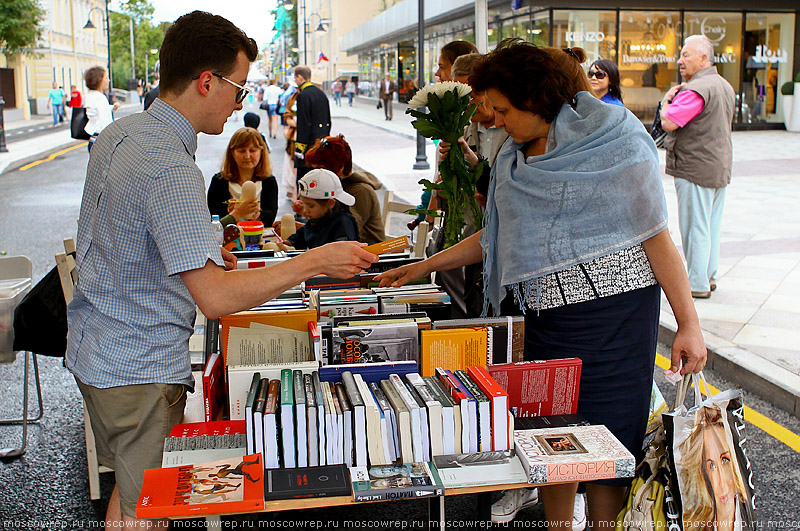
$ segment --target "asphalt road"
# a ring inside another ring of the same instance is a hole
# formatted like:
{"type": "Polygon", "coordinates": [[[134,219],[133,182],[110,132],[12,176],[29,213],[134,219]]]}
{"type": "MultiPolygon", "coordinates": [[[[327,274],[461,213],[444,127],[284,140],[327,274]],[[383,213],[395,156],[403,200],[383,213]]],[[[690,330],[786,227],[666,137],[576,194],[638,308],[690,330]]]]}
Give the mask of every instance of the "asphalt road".
{"type": "MultiPolygon", "coordinates": [[[[51,132],[69,128],[69,123],[70,111],[68,111],[66,120],[54,126],[51,121],[44,123],[25,127],[6,130],[6,141],[8,145],[19,141],[26,140],[51,133],[51,132]]],[[[115,112],[115,117],[119,118],[138,111],[142,108],[138,105],[137,107],[123,108],[115,112]]]]}
{"type": "MultiPolygon", "coordinates": [[[[113,484],[110,474],[102,476],[102,500],[93,503],[89,499],[80,397],[71,375],[63,367],[60,359],[40,357],[45,406],[44,421],[28,430],[28,452],[22,458],[0,462],[0,527],[24,526],[41,529],[76,529],[100,526],[113,484]]],[[[6,229],[0,233],[0,251],[8,255],[25,254],[33,260],[35,283],[54,265],[54,254],[62,249],[62,238],[74,237],[88,156],[85,148],[79,148],[24,171],[15,171],[0,175],[0,225],[6,229]]],[[[800,527],[800,515],[795,496],[800,490],[800,453],[748,421],[746,431],[756,486],[758,515],[764,527],[778,529],[800,527]]],[[[427,518],[425,501],[408,501],[328,509],[319,509],[230,519],[228,526],[320,528],[367,527],[384,529],[392,527],[380,521],[418,523],[427,518]]],[[[3,418],[20,414],[22,395],[22,356],[14,364],[0,366],[3,398],[0,402],[0,414],[3,418]]],[[[227,139],[241,123],[232,120],[221,137],[200,136],[198,162],[208,181],[219,166],[227,139]]],[[[446,516],[453,527],[474,527],[479,516],[478,497],[473,495],[446,499],[446,516]]],[[[754,396],[745,396],[745,404],[794,434],[800,434],[800,420],[754,396]]],[[[518,526],[537,527],[542,525],[542,511],[537,507],[518,514],[518,526]]],[[[0,426],[0,447],[17,445],[22,431],[19,427],[0,426]]],[[[720,389],[735,388],[737,383],[724,380],[709,371],[706,375],[712,385],[720,389]]],[[[280,175],[283,158],[282,145],[273,145],[274,174],[280,175]]],[[[670,403],[674,392],[657,369],[655,378],[670,403]]],[[[281,210],[288,210],[288,202],[281,201],[281,210]]],[[[666,347],[660,345],[659,352],[667,353],[666,347]]]]}

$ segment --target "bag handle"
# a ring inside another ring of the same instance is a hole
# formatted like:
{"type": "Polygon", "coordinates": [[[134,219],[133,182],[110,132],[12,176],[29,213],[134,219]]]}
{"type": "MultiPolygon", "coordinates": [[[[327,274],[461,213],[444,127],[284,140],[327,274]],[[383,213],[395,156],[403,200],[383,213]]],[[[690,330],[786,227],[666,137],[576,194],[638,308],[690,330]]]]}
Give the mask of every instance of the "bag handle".
{"type": "Polygon", "coordinates": [[[703,402],[703,399],[701,391],[701,382],[705,387],[706,396],[711,397],[712,395],[709,385],[701,370],[700,372],[688,374],[684,375],[678,384],[673,411],[677,409],[684,404],[690,384],[693,384],[695,400],[694,404],[698,405],[703,402]]]}

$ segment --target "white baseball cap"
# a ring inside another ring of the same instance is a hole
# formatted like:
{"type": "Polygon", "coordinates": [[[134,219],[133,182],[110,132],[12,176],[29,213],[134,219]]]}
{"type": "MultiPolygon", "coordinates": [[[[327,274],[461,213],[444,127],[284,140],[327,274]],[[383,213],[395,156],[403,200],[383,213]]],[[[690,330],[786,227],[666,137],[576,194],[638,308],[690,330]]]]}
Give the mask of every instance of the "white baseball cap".
{"type": "Polygon", "coordinates": [[[298,181],[299,196],[320,200],[334,199],[348,206],[352,206],[355,202],[355,198],[343,190],[340,178],[334,173],[325,169],[313,169],[298,181]]]}

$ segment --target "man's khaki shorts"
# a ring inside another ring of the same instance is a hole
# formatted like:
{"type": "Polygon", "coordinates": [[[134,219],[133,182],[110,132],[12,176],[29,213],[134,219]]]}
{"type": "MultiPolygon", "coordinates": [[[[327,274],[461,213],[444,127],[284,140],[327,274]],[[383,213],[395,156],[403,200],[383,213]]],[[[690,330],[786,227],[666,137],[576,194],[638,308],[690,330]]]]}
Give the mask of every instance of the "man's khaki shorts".
{"type": "Polygon", "coordinates": [[[187,387],[181,384],[162,384],[158,383],[123,386],[102,389],[86,385],[76,377],[76,381],[84,398],[89,414],[95,439],[99,463],[113,469],[116,475],[116,483],[119,491],[122,513],[130,517],[135,517],[136,505],[141,491],[145,469],[161,467],[164,440],[169,434],[173,426],[181,422],[186,401],[187,387]]]}

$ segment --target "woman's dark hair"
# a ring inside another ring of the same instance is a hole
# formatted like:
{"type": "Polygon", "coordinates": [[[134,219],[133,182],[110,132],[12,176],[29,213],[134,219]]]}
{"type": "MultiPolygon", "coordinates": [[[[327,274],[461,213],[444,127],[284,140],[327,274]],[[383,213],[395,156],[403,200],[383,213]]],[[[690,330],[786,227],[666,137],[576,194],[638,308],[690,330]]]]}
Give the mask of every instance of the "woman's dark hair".
{"type": "Polygon", "coordinates": [[[330,136],[317,140],[315,144],[309,149],[305,155],[305,163],[311,166],[323,168],[346,177],[352,173],[352,154],[350,146],[345,140],[343,135],[339,135],[335,137],[330,136]]]}
{"type": "Polygon", "coordinates": [[[479,92],[495,89],[506,97],[515,108],[533,113],[543,118],[547,123],[551,123],[559,113],[564,103],[568,103],[574,107],[576,94],[574,86],[566,72],[547,51],[521,39],[506,39],[477,66],[469,81],[473,89],[479,92]]]}
{"type": "Polygon", "coordinates": [[[442,47],[441,51],[441,55],[452,65],[458,57],[473,53],[479,53],[475,45],[467,41],[456,40],[449,43],[442,47]]]}
{"type": "Polygon", "coordinates": [[[608,59],[599,59],[601,60],[594,61],[591,66],[603,71],[608,75],[609,81],[608,90],[610,94],[618,99],[622,102],[622,96],[620,86],[620,74],[617,65],[612,61],[608,59]]]}
{"type": "Polygon", "coordinates": [[[178,96],[184,92],[195,76],[207,70],[223,75],[230,75],[236,67],[237,56],[240,51],[244,52],[250,62],[256,59],[258,52],[257,43],[232,23],[223,17],[200,11],[194,11],[178,18],[166,33],[160,51],[160,94],[178,96]]]}
{"type": "Polygon", "coordinates": [[[85,71],[84,75],[84,79],[87,86],[90,90],[98,90],[103,79],[106,74],[106,69],[101,66],[92,67],[85,71]]]}

